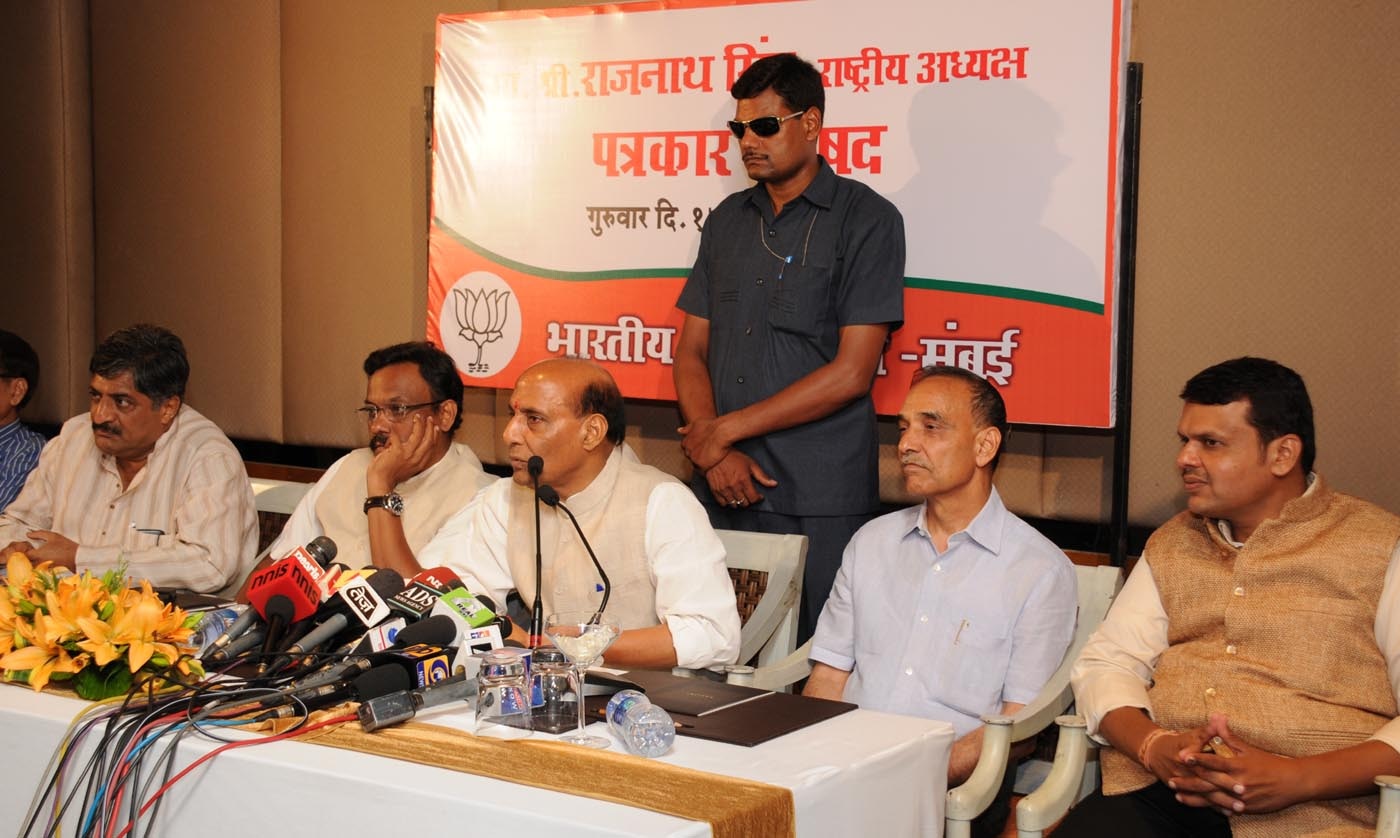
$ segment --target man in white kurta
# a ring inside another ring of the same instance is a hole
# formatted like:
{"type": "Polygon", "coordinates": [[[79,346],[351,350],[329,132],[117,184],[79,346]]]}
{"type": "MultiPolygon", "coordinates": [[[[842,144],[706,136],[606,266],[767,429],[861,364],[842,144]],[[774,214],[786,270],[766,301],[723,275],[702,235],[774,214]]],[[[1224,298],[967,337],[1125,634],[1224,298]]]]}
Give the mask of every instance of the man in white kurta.
{"type": "Polygon", "coordinates": [[[451,441],[453,432],[460,426],[463,388],[451,357],[428,343],[404,343],[372,351],[363,364],[368,380],[364,406],[359,409],[371,434],[369,447],[354,450],[333,464],[297,506],[277,540],[269,548],[268,557],[275,560],[319,536],[329,536],[337,545],[336,561],[351,567],[392,567],[407,577],[421,569],[412,556],[429,542],[445,521],[492,481],[469,446],[451,441]]]}
{"type": "MultiPolygon", "coordinates": [[[[655,468],[641,464],[623,442],[622,401],[610,374],[590,362],[559,358],[537,364],[522,374],[510,399],[512,417],[504,434],[514,475],[489,487],[450,521],[418,557],[421,564],[451,566],[473,590],[501,602],[509,588],[517,589],[528,605],[535,597],[534,494],[526,465],[532,455],[543,458],[542,484],[553,487],[577,520],[612,583],[606,613],[618,619],[624,631],[604,658],[612,665],[638,667],[703,667],[733,663],[739,649],[739,619],[722,547],[702,507],[685,485],[655,468]]],[[[562,511],[546,506],[541,511],[542,598],[545,612],[597,608],[603,597],[602,582],[575,530],[562,511]]]]}

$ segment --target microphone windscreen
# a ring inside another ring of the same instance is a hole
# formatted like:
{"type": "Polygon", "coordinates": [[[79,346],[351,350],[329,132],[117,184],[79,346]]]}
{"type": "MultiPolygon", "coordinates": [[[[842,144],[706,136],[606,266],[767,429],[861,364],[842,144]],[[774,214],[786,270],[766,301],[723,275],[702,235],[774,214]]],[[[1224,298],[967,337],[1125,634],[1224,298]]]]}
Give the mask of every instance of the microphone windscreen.
{"type": "Polygon", "coordinates": [[[371,669],[356,677],[352,682],[353,690],[357,700],[364,701],[392,693],[414,688],[409,675],[403,666],[395,664],[386,664],[371,669]]]}
{"type": "Polygon", "coordinates": [[[316,537],[305,546],[309,554],[323,567],[329,566],[336,557],[338,552],[337,544],[328,536],[322,535],[316,537]]]}
{"type": "Polygon", "coordinates": [[[274,594],[268,598],[264,606],[262,614],[265,620],[269,622],[279,618],[285,625],[294,621],[296,612],[295,605],[291,599],[281,594],[274,594]]]}
{"type": "Polygon", "coordinates": [[[553,487],[546,484],[538,487],[537,492],[538,498],[543,502],[551,507],[557,506],[560,502],[560,497],[558,493],[553,487]]]}
{"type": "Polygon", "coordinates": [[[394,646],[405,647],[420,644],[443,646],[452,645],[458,638],[458,622],[448,615],[438,614],[406,626],[396,634],[394,646]]]}
{"type": "Polygon", "coordinates": [[[533,479],[537,480],[541,474],[543,469],[543,461],[540,456],[536,455],[530,457],[527,461],[527,473],[533,479]]]}
{"type": "Polygon", "coordinates": [[[382,568],[366,578],[366,582],[383,598],[388,599],[404,589],[405,581],[402,575],[396,570],[389,568],[382,568]]]}

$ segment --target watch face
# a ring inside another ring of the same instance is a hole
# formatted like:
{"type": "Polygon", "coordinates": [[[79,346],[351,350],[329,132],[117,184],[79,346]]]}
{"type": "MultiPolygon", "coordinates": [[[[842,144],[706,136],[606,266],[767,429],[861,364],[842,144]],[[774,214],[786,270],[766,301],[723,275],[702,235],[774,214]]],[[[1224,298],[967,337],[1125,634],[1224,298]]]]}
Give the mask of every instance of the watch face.
{"type": "Polygon", "coordinates": [[[367,498],[363,509],[366,513],[375,508],[381,508],[385,509],[395,516],[402,517],[404,506],[402,497],[395,492],[387,495],[367,498]]]}

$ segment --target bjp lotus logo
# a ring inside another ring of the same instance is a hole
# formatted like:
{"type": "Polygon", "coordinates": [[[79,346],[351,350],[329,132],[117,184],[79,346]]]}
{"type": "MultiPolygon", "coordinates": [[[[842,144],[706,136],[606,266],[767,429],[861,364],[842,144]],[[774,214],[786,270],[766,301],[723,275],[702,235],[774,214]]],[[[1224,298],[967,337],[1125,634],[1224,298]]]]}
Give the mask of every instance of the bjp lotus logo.
{"type": "Polygon", "coordinates": [[[513,291],[502,278],[490,272],[478,271],[462,277],[452,287],[439,314],[439,326],[445,349],[454,357],[459,368],[469,376],[484,377],[502,369],[515,354],[520,339],[521,319],[518,304],[512,305],[513,291]]]}
{"type": "Polygon", "coordinates": [[[474,365],[481,365],[483,349],[486,345],[502,338],[511,292],[491,291],[482,290],[477,292],[454,289],[453,294],[456,300],[456,314],[460,335],[478,347],[474,365]]]}

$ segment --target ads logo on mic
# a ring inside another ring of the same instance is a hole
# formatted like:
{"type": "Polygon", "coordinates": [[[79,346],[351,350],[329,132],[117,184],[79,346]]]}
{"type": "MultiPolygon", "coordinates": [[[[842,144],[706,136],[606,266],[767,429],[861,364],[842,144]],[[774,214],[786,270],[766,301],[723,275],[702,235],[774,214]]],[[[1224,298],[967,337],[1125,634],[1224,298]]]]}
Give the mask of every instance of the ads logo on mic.
{"type": "Polygon", "coordinates": [[[503,369],[515,355],[520,342],[522,318],[518,298],[511,287],[500,277],[488,271],[474,271],[458,279],[445,298],[439,316],[439,331],[445,351],[454,358],[460,370],[472,377],[487,377],[503,369]]]}

